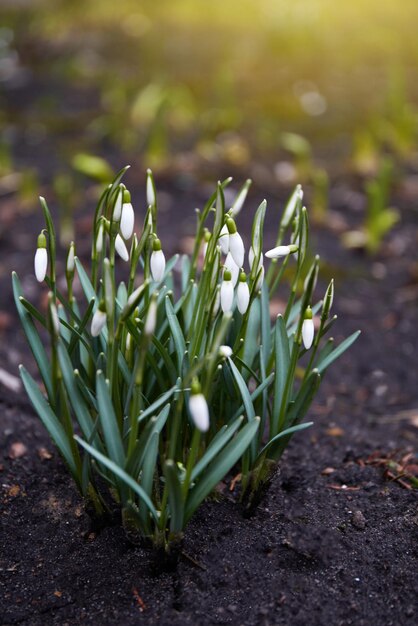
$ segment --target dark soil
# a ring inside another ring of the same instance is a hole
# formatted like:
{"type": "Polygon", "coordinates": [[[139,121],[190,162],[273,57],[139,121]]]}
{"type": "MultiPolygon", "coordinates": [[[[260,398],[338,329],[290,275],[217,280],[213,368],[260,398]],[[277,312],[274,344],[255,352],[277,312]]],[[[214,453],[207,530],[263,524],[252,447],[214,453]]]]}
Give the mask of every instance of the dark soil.
{"type": "MultiPolygon", "coordinates": [[[[221,503],[206,502],[188,526],[176,570],[162,571],[155,555],[147,549],[130,545],[119,526],[94,530],[62,462],[22,392],[15,393],[0,383],[1,480],[0,623],[6,625],[85,624],[118,626],[139,624],[317,625],[396,626],[417,623],[418,491],[412,488],[418,465],[417,328],[418,271],[416,258],[418,214],[406,206],[401,224],[392,232],[379,258],[373,260],[342,249],[332,228],[314,229],[314,248],[325,260],[324,273],[337,275],[335,309],[340,318],[335,328],[336,341],[360,327],[364,334],[328,374],[310,414],[316,426],[293,439],[268,494],[253,517],[246,520],[226,486],[221,503]]],[[[4,229],[1,239],[2,266],[0,287],[2,296],[0,367],[16,376],[17,361],[31,362],[15,320],[10,299],[9,271],[13,266],[23,278],[31,272],[33,248],[40,225],[39,218],[23,217],[13,240],[4,229]]],[[[333,194],[333,205],[343,220],[357,221],[357,194],[341,183],[333,194]]],[[[184,210],[180,221],[169,210],[162,219],[161,234],[167,248],[178,249],[177,228],[193,214],[184,210]]],[[[30,297],[40,291],[28,277],[23,284],[30,297]]],[[[198,198],[191,195],[179,204],[193,208],[198,198]]],[[[11,202],[4,214],[15,225],[11,202]]],[[[260,194],[255,189],[250,206],[255,206],[260,194]]],[[[171,195],[183,193],[171,186],[171,195]]],[[[267,240],[274,238],[268,229],[267,240]]]]}

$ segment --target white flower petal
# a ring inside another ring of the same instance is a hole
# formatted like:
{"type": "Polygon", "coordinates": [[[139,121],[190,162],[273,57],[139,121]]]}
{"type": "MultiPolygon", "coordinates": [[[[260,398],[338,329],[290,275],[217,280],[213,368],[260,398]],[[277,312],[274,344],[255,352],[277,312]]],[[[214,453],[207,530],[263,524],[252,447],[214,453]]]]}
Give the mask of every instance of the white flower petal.
{"type": "Polygon", "coordinates": [[[96,243],[96,252],[100,254],[101,253],[103,249],[104,231],[103,223],[100,223],[99,229],[97,234],[96,243]]]}
{"type": "Polygon", "coordinates": [[[227,345],[221,345],[219,348],[219,356],[226,358],[231,357],[233,353],[233,351],[231,347],[227,345]]]}
{"type": "Polygon", "coordinates": [[[250,299],[250,294],[248,285],[246,282],[240,281],[238,285],[237,292],[237,306],[240,313],[243,314],[247,311],[250,299]]]}
{"type": "Polygon", "coordinates": [[[34,264],[35,275],[38,282],[43,282],[45,278],[47,269],[48,261],[48,257],[46,248],[38,248],[35,253],[34,264]]]}
{"type": "Polygon", "coordinates": [[[207,403],[205,398],[202,393],[198,393],[190,396],[189,403],[189,407],[190,413],[196,428],[202,432],[207,432],[209,428],[210,423],[209,418],[209,411],[207,403]]]}
{"type": "Polygon", "coordinates": [[[91,335],[96,338],[100,333],[106,323],[106,313],[98,308],[93,316],[91,327],[91,335]]]}
{"type": "Polygon", "coordinates": [[[234,287],[235,287],[238,281],[238,279],[240,271],[240,267],[237,266],[232,256],[231,252],[228,252],[227,256],[225,260],[225,268],[231,272],[231,280],[234,287]]]}
{"type": "Polygon", "coordinates": [[[149,336],[153,335],[155,330],[157,317],[157,303],[154,298],[150,303],[145,323],[144,327],[144,331],[145,335],[149,336]]]}
{"type": "Polygon", "coordinates": [[[229,233],[226,223],[221,230],[220,233],[219,240],[219,244],[221,248],[221,250],[224,255],[227,255],[229,251],[229,233]]]}
{"type": "Polygon", "coordinates": [[[229,249],[233,258],[235,262],[239,268],[243,267],[245,251],[243,241],[241,237],[238,232],[229,235],[229,249]]]}
{"type": "Polygon", "coordinates": [[[147,202],[148,206],[153,206],[156,204],[156,200],[154,188],[152,179],[152,175],[150,170],[148,170],[147,173],[146,190],[147,202]]]}
{"type": "Polygon", "coordinates": [[[67,258],[67,272],[71,274],[72,273],[74,272],[75,266],[75,253],[74,246],[73,242],[70,246],[67,258]]]}
{"type": "Polygon", "coordinates": [[[161,282],[163,278],[165,270],[166,263],[164,253],[160,250],[154,250],[151,255],[150,262],[150,266],[152,277],[155,282],[161,282]]]}
{"type": "Polygon", "coordinates": [[[123,239],[128,240],[132,236],[134,227],[134,212],[132,204],[129,202],[123,204],[122,208],[122,212],[120,225],[120,229],[123,239]]]}
{"type": "Polygon", "coordinates": [[[117,222],[118,220],[119,222],[121,218],[123,199],[123,189],[120,189],[116,198],[116,199],[113,211],[113,220],[117,222]]]}
{"type": "Polygon", "coordinates": [[[118,233],[115,240],[115,247],[116,251],[121,258],[125,261],[129,261],[129,254],[125,244],[122,238],[118,233]]]}
{"type": "Polygon", "coordinates": [[[311,348],[313,342],[314,336],[314,324],[313,319],[304,319],[302,326],[302,337],[305,349],[308,350],[311,348]]]}
{"type": "Polygon", "coordinates": [[[221,286],[220,297],[222,312],[226,313],[232,310],[233,301],[234,295],[234,288],[231,280],[223,281],[221,286]]]}
{"type": "Polygon", "coordinates": [[[265,252],[265,256],[269,258],[278,258],[289,255],[291,251],[290,246],[286,245],[282,245],[265,252]]]}

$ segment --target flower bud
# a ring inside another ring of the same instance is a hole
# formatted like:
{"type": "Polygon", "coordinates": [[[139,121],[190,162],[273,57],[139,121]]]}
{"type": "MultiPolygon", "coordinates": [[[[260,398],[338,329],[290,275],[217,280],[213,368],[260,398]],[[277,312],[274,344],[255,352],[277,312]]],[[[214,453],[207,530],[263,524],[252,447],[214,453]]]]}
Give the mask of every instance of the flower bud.
{"type": "Polygon", "coordinates": [[[157,237],[153,242],[153,251],[151,255],[150,262],[150,266],[152,277],[155,282],[161,282],[164,276],[166,263],[164,254],[161,248],[161,242],[157,237]]]}
{"type": "Polygon", "coordinates": [[[248,285],[246,279],[247,278],[245,272],[241,272],[238,286],[237,291],[237,305],[238,309],[241,314],[245,314],[248,308],[249,303],[250,299],[250,294],[248,285]]]}
{"type": "Polygon", "coordinates": [[[229,233],[226,223],[222,228],[220,232],[219,240],[219,244],[221,248],[221,250],[224,255],[228,254],[229,250],[229,233]]]}
{"type": "Polygon", "coordinates": [[[125,244],[122,238],[118,233],[116,236],[115,243],[115,247],[116,251],[118,254],[125,262],[129,260],[129,254],[125,244]]]}
{"type": "Polygon", "coordinates": [[[95,337],[99,336],[106,323],[106,316],[105,305],[104,301],[101,301],[98,307],[93,316],[91,326],[91,336],[95,337]]]}
{"type": "Polygon", "coordinates": [[[132,236],[134,227],[134,218],[135,220],[134,211],[131,202],[131,197],[129,191],[125,189],[123,192],[123,198],[122,211],[120,225],[120,229],[123,239],[128,240],[132,236]]]}
{"type": "Polygon", "coordinates": [[[113,210],[113,213],[112,218],[114,222],[119,222],[121,218],[122,209],[123,197],[124,188],[121,186],[117,194],[113,210]]]}
{"type": "Polygon", "coordinates": [[[201,392],[194,393],[192,388],[192,393],[189,400],[189,408],[190,414],[196,428],[202,432],[207,432],[209,428],[210,423],[209,418],[209,411],[208,406],[206,400],[204,396],[201,392]]]}
{"type": "Polygon", "coordinates": [[[233,286],[235,287],[238,281],[239,274],[240,272],[240,268],[236,264],[232,256],[231,252],[228,252],[227,256],[225,260],[225,268],[230,271],[231,275],[231,278],[233,286]]]}
{"type": "Polygon", "coordinates": [[[242,267],[244,263],[244,257],[245,253],[243,241],[241,237],[237,231],[235,223],[232,218],[228,218],[226,223],[229,233],[229,250],[234,260],[238,267],[242,267]]]}
{"type": "Polygon", "coordinates": [[[223,312],[226,313],[232,310],[233,301],[234,295],[234,288],[231,280],[232,276],[230,271],[226,269],[224,272],[223,281],[221,285],[220,297],[221,307],[223,312]]]}
{"type": "Polygon", "coordinates": [[[96,241],[96,252],[100,254],[101,253],[103,249],[104,235],[104,226],[102,221],[101,220],[97,234],[96,241]]]}
{"type": "Polygon", "coordinates": [[[144,334],[149,337],[153,335],[155,331],[157,318],[157,302],[155,298],[153,298],[150,303],[144,327],[144,334]]]}
{"type": "Polygon", "coordinates": [[[265,256],[269,258],[278,258],[286,256],[297,251],[299,246],[292,244],[288,245],[282,245],[272,249],[266,252],[265,256]]]}
{"type": "Polygon", "coordinates": [[[150,206],[154,206],[156,205],[156,201],[155,190],[152,176],[152,172],[149,168],[147,171],[146,185],[146,189],[147,205],[150,206]]]}
{"type": "Polygon", "coordinates": [[[231,357],[233,353],[233,351],[231,347],[227,345],[221,345],[219,348],[219,356],[222,358],[226,358],[224,359],[231,357]]]}
{"type": "Polygon", "coordinates": [[[302,326],[302,337],[304,346],[306,350],[309,350],[312,345],[314,337],[314,327],[312,309],[309,307],[305,310],[304,319],[302,326]]]}
{"type": "Polygon", "coordinates": [[[75,246],[74,242],[71,242],[68,253],[67,258],[66,265],[66,269],[67,273],[69,276],[73,275],[75,268],[75,246]]]}
{"type": "Polygon", "coordinates": [[[42,233],[38,236],[37,245],[37,249],[35,255],[34,261],[34,265],[35,275],[38,282],[43,282],[45,278],[48,264],[47,244],[45,235],[42,233]]]}

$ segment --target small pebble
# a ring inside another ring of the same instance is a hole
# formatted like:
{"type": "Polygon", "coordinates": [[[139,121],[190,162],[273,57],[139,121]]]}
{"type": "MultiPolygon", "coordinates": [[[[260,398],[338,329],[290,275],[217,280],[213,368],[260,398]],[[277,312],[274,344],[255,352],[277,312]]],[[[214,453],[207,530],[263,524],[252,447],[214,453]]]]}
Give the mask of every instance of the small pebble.
{"type": "Polygon", "coordinates": [[[352,525],[356,528],[360,530],[364,530],[366,526],[366,520],[362,512],[358,510],[353,513],[352,521],[352,525]]]}

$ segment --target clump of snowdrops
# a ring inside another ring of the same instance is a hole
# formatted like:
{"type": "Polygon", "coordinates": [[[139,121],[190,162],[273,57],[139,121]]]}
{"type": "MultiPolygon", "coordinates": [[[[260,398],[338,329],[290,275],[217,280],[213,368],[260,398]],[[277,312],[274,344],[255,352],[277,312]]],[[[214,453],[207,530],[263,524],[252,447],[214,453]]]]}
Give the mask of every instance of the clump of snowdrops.
{"type": "Polygon", "coordinates": [[[47,202],[40,198],[46,224],[38,239],[35,261],[35,277],[49,289],[47,312],[40,311],[24,297],[17,274],[12,274],[16,305],[43,384],[42,390],[24,367],[20,367],[24,386],[42,421],[59,450],[81,494],[102,516],[117,503],[126,529],[164,549],[177,542],[194,512],[228,474],[240,476],[240,493],[245,506],[250,507],[271,478],[276,464],[293,434],[311,425],[302,422],[327,368],[354,342],[356,333],[335,348],[332,339],[324,339],[336,319],[330,315],[334,290],[332,280],[320,302],[313,302],[320,259],[308,262],[308,220],[300,186],[295,189],[280,217],[276,247],[263,255],[263,226],[266,209],[265,201],[256,209],[250,245],[246,251],[235,221],[245,201],[250,184],[247,180],[230,207],[226,208],[224,191],[232,179],[219,183],[203,210],[198,210],[193,253],[166,259],[158,233],[157,196],[151,171],[146,172],[147,208],[139,234],[134,232],[135,215],[129,192],[121,182],[126,167],[104,191],[94,214],[90,271],[80,262],[72,242],[66,260],[66,292],[59,291],[56,273],[56,235],[47,202]],[[286,269],[292,271],[292,279],[282,286],[289,291],[284,312],[271,321],[270,298],[277,289],[286,269]],[[50,351],[44,348],[46,332],[49,337],[50,351]],[[116,277],[125,272],[126,281],[118,282],[116,277]]]}

